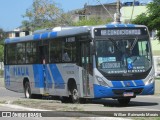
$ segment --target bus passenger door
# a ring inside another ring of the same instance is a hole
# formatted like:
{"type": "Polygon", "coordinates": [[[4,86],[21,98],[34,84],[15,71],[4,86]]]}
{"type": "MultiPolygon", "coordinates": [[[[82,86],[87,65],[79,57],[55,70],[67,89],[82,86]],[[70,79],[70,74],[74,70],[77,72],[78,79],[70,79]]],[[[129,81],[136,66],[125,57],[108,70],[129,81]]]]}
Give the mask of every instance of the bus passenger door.
{"type": "Polygon", "coordinates": [[[89,42],[82,42],[81,45],[81,60],[82,72],[82,76],[83,88],[83,92],[84,98],[86,95],[86,97],[91,95],[90,88],[89,73],[91,63],[90,62],[90,58],[91,60],[90,55],[90,46],[89,48],[90,44],[89,42]]]}

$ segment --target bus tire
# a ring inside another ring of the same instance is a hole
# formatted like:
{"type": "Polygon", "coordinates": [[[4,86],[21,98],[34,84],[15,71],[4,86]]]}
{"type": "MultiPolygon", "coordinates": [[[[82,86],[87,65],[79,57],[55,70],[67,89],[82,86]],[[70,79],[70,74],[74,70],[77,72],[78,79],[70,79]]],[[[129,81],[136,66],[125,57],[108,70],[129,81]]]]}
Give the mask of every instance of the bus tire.
{"type": "Polygon", "coordinates": [[[71,89],[70,93],[71,91],[71,99],[72,103],[79,103],[79,95],[78,90],[76,86],[76,85],[71,89]]]}
{"type": "Polygon", "coordinates": [[[87,99],[85,98],[81,98],[80,97],[79,102],[83,104],[87,103],[87,99]]]}
{"type": "Polygon", "coordinates": [[[70,98],[71,99],[70,97],[65,97],[65,96],[61,98],[61,102],[64,103],[70,103],[71,102],[70,98]]]}
{"type": "Polygon", "coordinates": [[[25,98],[31,98],[32,94],[31,95],[31,90],[29,82],[27,82],[29,81],[25,82],[24,89],[25,98]]]}
{"type": "Polygon", "coordinates": [[[119,104],[124,105],[128,105],[130,101],[131,98],[121,98],[119,99],[118,100],[119,104]]]}

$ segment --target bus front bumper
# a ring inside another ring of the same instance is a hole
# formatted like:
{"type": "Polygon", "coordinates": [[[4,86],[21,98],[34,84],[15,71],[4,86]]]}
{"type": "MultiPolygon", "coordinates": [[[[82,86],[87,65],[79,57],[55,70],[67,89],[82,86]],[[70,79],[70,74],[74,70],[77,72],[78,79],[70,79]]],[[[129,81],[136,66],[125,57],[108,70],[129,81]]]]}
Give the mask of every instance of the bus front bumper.
{"type": "Polygon", "coordinates": [[[109,87],[102,86],[94,84],[94,98],[112,98],[127,97],[123,95],[125,94],[123,93],[133,93],[133,96],[126,96],[129,97],[136,97],[136,95],[153,95],[154,93],[154,83],[144,86],[128,87],[121,88],[109,87]]]}

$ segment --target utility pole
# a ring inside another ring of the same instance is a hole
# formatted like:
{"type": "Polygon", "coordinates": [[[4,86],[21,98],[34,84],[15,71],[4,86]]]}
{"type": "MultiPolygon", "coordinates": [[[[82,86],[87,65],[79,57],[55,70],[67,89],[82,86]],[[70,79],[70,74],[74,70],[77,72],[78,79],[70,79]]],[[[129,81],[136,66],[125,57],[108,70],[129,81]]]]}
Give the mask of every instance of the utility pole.
{"type": "Polygon", "coordinates": [[[120,22],[120,15],[121,17],[120,8],[120,0],[117,0],[117,6],[116,10],[117,8],[116,13],[116,18],[115,22],[120,22]]]}

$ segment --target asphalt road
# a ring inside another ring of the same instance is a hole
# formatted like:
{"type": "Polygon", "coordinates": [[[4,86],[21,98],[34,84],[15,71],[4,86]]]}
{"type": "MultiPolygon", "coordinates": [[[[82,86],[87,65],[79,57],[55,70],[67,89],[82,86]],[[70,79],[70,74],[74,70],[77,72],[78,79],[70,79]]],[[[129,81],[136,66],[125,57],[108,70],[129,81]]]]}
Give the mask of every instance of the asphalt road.
{"type": "Polygon", "coordinates": [[[138,97],[131,99],[130,104],[129,102],[128,106],[122,106],[116,101],[118,100],[108,99],[103,99],[94,101],[94,103],[102,104],[105,106],[103,107],[112,108],[113,111],[115,108],[116,112],[117,110],[124,111],[160,111],[160,96],[138,96],[138,97]]]}
{"type": "MultiPolygon", "coordinates": [[[[91,109],[85,109],[85,111],[95,110],[96,111],[160,111],[160,95],[156,95],[152,96],[139,96],[135,98],[131,99],[131,101],[128,106],[122,106],[116,101],[118,100],[109,99],[105,99],[95,100],[91,102],[89,102],[89,104],[87,104],[83,106],[89,106],[90,103],[92,104],[93,104],[91,109]],[[98,106],[101,105],[101,107],[98,106]]],[[[9,100],[25,99],[24,97],[24,93],[19,93],[11,91],[10,91],[6,89],[1,85],[0,86],[0,100],[2,101],[4,100],[9,102],[9,100]]],[[[8,107],[0,105],[0,111],[35,111],[31,109],[31,110],[20,108],[12,107],[8,107]]],[[[76,120],[104,120],[113,119],[113,118],[102,118],[104,119],[92,118],[72,118],[68,117],[62,118],[63,116],[62,114],[62,117],[58,118],[55,119],[58,120],[64,120],[62,119],[69,120],[71,119],[76,120]]],[[[38,120],[36,119],[43,120],[43,119],[47,120],[54,119],[52,118],[30,118],[30,120],[38,120]]],[[[19,120],[19,118],[15,118],[15,120],[19,120]]],[[[121,118],[118,118],[118,120],[121,120],[121,118]]],[[[1,117],[0,120],[2,119],[1,117]]],[[[60,102],[59,104],[61,104],[60,102]]]]}
{"type": "MultiPolygon", "coordinates": [[[[118,100],[108,99],[109,98],[105,99],[95,100],[91,102],[88,103],[96,104],[100,104],[104,105],[104,106],[103,110],[107,109],[108,112],[108,109],[111,109],[111,111],[117,110],[121,110],[123,111],[127,110],[132,111],[130,110],[135,111],[160,111],[160,95],[156,95],[152,96],[138,96],[135,98],[131,99],[131,101],[128,106],[122,106],[116,101],[118,100]]],[[[11,91],[8,90],[3,87],[0,87],[0,100],[7,100],[12,99],[12,100],[16,99],[20,98],[18,99],[24,98],[24,94],[23,93],[19,93],[11,91]]],[[[94,106],[96,107],[96,105],[94,106]]],[[[96,108],[94,109],[96,110],[96,108]]]]}

